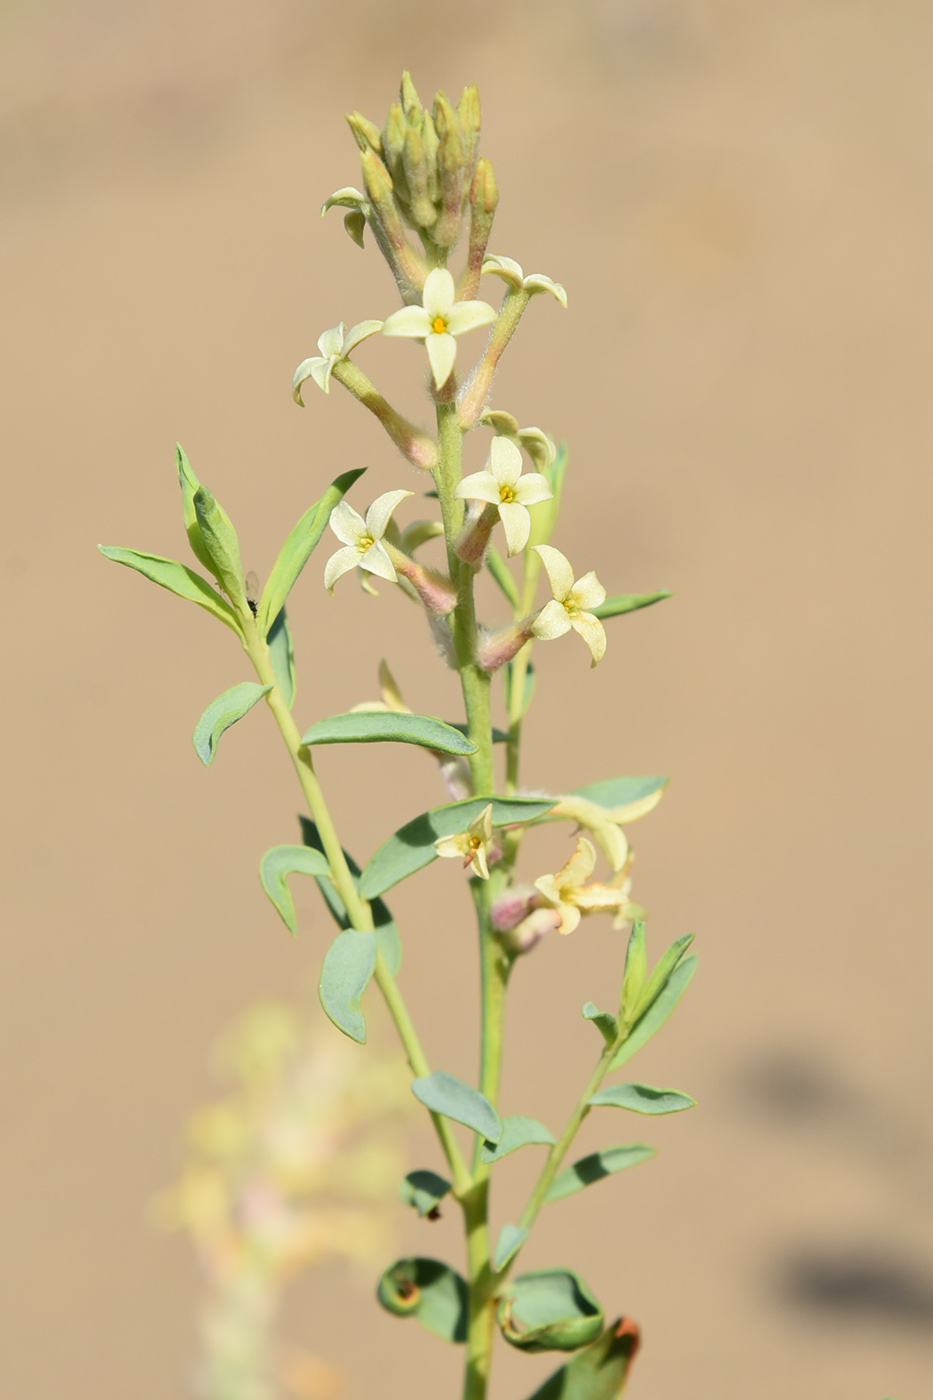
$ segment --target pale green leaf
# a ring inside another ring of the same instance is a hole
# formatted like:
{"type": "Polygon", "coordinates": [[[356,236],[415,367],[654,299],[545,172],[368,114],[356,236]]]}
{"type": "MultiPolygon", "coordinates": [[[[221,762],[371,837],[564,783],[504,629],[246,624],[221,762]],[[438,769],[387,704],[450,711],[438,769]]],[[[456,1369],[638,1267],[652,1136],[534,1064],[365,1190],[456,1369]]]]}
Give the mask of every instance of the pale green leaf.
{"type": "Polygon", "coordinates": [[[587,1019],[593,1022],[599,1030],[606,1044],[612,1044],[619,1034],[619,1025],[616,1017],[610,1013],[599,1011],[593,1002],[586,1002],[582,1009],[582,1015],[587,1019]]]}
{"type": "Polygon", "coordinates": [[[580,1159],[556,1175],[545,1196],[545,1203],[551,1203],[575,1193],[612,1174],[650,1159],[656,1155],[656,1148],[643,1144],[628,1144],[604,1149],[580,1159]]]}
{"type": "Polygon", "coordinates": [[[626,776],[603,780],[574,789],[574,795],[582,797],[599,805],[610,809],[622,806],[627,806],[643,801],[665,787],[670,781],[669,777],[655,776],[626,776]]]}
{"type": "Polygon", "coordinates": [[[240,625],[234,610],[206,580],[181,563],[164,557],[120,547],[98,545],[100,552],[106,557],[133,569],[160,586],[183,598],[198,604],[240,635],[240,625]]]}
{"type": "Polygon", "coordinates": [[[698,961],[696,954],[689,954],[680,961],[670,975],[665,985],[645,1012],[639,1017],[612,1060],[610,1070],[616,1070],[629,1059],[655,1034],[671,1015],[694,975],[698,961]]]}
{"type": "Polygon", "coordinates": [[[360,999],[373,974],[376,958],[376,941],[373,932],[348,928],[339,933],[325,956],[319,983],[319,993],[322,1006],[331,1021],[350,1038],[360,1043],[366,1043],[366,1025],[360,1006],[360,999]]]}
{"type": "Polygon", "coordinates": [[[404,1204],[413,1207],[421,1219],[436,1209],[440,1202],[451,1190],[451,1182],[429,1169],[418,1169],[408,1173],[399,1184],[399,1195],[404,1204]]]}
{"type": "Polygon", "coordinates": [[[366,469],[355,469],[338,476],[321,497],[301,517],[287,538],[266,583],[257,609],[257,626],[261,636],[265,636],[271,624],[283,607],[292,588],[307,561],[323,534],[333,508],[366,469]]]}
{"type": "Polygon", "coordinates": [[[533,1118],[522,1115],[509,1115],[502,1119],[502,1133],[497,1143],[486,1142],[481,1149],[481,1160],[485,1163],[495,1162],[526,1145],[554,1145],[555,1138],[548,1128],[533,1118]]]}
{"type": "Polygon", "coordinates": [[[248,713],[260,699],[272,689],[271,684],[261,685],[256,682],[243,682],[232,687],[210,703],[200,718],[193,733],[193,744],[197,754],[206,767],[211,764],[220,738],[226,730],[248,713]]]}
{"type": "Polygon", "coordinates": [[[201,539],[210,561],[209,566],[235,609],[245,613],[248,609],[245,593],[244,576],[237,534],[227,513],[208,489],[202,483],[194,493],[193,502],[201,539]]]}
{"type": "Polygon", "coordinates": [[[481,1092],[454,1076],[443,1071],[436,1071],[430,1075],[413,1080],[411,1086],[414,1096],[431,1111],[463,1124],[480,1134],[486,1141],[497,1142],[502,1134],[502,1124],[492,1104],[481,1092]]]}
{"type": "Polygon", "coordinates": [[[607,598],[604,602],[589,609],[597,618],[605,619],[644,608],[672,596],[672,591],[663,589],[652,593],[629,595],[617,595],[607,598]]]}
{"type": "Polygon", "coordinates": [[[518,589],[515,580],[504,559],[494,547],[490,545],[486,555],[486,565],[494,580],[513,608],[517,610],[520,602],[518,589]]]}
{"type": "Polygon", "coordinates": [[[295,675],[294,655],[290,630],[288,624],[284,606],[278,613],[269,630],[267,639],[272,667],[279,687],[287,705],[291,707],[294,701],[296,680],[295,675]]]}
{"type": "Polygon", "coordinates": [[[511,1260],[528,1237],[530,1232],[527,1228],[508,1223],[503,1225],[500,1231],[493,1256],[493,1268],[498,1273],[511,1260]]]}
{"type": "MultiPolygon", "coordinates": [[[[377,897],[369,901],[377,942],[390,973],[395,976],[399,973],[401,962],[401,941],[399,932],[391,913],[382,899],[377,897]]],[[[330,879],[325,876],[317,877],[317,883],[332,915],[341,928],[351,927],[344,903],[330,879]]],[[[315,824],[303,815],[299,820],[305,845],[323,853],[323,847],[315,824]]],[[[359,887],[360,868],[345,849],[343,854],[355,883],[359,887]]]]}
{"type": "Polygon", "coordinates": [[[259,872],[262,886],[291,933],[296,934],[297,922],[294,905],[287,881],[287,875],[298,873],[320,878],[329,876],[328,862],[321,852],[302,845],[286,845],[275,846],[266,852],[260,860],[259,872]]]}
{"type": "Polygon", "coordinates": [[[566,1364],[551,1375],[529,1400],[619,1400],[625,1386],[630,1363],[639,1345],[639,1330],[629,1318],[622,1318],[603,1332],[602,1336],[589,1346],[576,1352],[566,1364]]]}
{"type": "Polygon", "coordinates": [[[588,1101],[590,1107],[605,1106],[617,1107],[649,1115],[662,1115],[685,1110],[695,1106],[696,1101],[689,1096],[678,1091],[658,1088],[640,1083],[624,1083],[602,1087],[588,1101]]]}
{"type": "Polygon", "coordinates": [[[333,716],[316,722],[302,735],[302,743],[312,745],[347,743],[398,742],[413,744],[441,752],[458,755],[468,755],[476,752],[476,747],[460,730],[428,716],[392,711],[354,711],[333,716]]]}
{"type": "Polygon", "coordinates": [[[447,1341],[460,1344],[467,1340],[468,1292],[466,1283],[460,1275],[439,1261],[421,1256],[398,1261],[382,1274],[377,1289],[378,1302],[389,1312],[399,1317],[414,1316],[429,1331],[447,1341]]]}
{"type": "Polygon", "coordinates": [[[183,497],[183,512],[185,528],[193,554],[208,571],[213,573],[213,565],[201,534],[194,503],[194,496],[201,484],[194,472],[180,444],[176,444],[176,463],[179,481],[183,497]]]}

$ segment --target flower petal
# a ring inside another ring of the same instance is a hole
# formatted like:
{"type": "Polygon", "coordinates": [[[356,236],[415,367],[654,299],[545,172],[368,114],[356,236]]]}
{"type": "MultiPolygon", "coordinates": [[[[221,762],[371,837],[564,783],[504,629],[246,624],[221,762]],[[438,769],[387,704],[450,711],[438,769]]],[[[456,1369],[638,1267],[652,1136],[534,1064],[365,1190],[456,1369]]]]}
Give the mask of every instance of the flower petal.
{"type": "Polygon", "coordinates": [[[517,434],[519,430],[519,422],[514,416],[502,410],[485,410],[477,421],[490,427],[498,434],[517,434]]]}
{"type": "Polygon", "coordinates": [[[578,908],[585,912],[623,908],[627,902],[627,895],[622,891],[597,882],[580,888],[576,893],[574,902],[578,908]]]}
{"type": "Polygon", "coordinates": [[[311,357],[303,361],[297,368],[293,377],[293,398],[299,405],[304,406],[301,394],[301,385],[312,376],[313,365],[320,363],[320,357],[311,357]]]}
{"type": "Polygon", "coordinates": [[[442,857],[457,857],[462,858],[470,848],[470,839],[466,832],[435,839],[434,846],[437,854],[442,857]]]}
{"type": "Polygon", "coordinates": [[[456,498],[468,500],[478,500],[487,502],[498,506],[501,500],[499,484],[491,473],[485,471],[471,474],[461,480],[454,493],[456,498]]]}
{"type": "Polygon", "coordinates": [[[605,629],[601,621],[589,612],[580,612],[570,618],[571,626],[583,639],[589,648],[592,658],[592,667],[599,663],[605,654],[607,642],[605,629]]]}
{"type": "Polygon", "coordinates": [[[593,873],[596,865],[596,852],[591,842],[585,837],[579,835],[574,853],[555,878],[565,898],[570,890],[574,890],[585,883],[593,873]]]}
{"type": "Polygon", "coordinates": [[[553,492],[550,485],[545,477],[538,473],[528,473],[523,475],[515,485],[515,498],[520,505],[531,505],[553,498],[553,492]]]}
{"type": "Polygon", "coordinates": [[[427,275],[424,285],[422,299],[423,309],[431,322],[438,316],[446,318],[454,302],[455,294],[454,280],[450,272],[444,268],[435,268],[427,275]]]}
{"type": "Polygon", "coordinates": [[[470,824],[469,829],[471,835],[480,837],[484,843],[489,844],[492,840],[492,805],[490,802],[470,824]]]}
{"type": "Polygon", "coordinates": [[[345,331],[344,323],[340,322],[337,326],[324,331],[318,340],[318,347],[323,357],[338,356],[340,355],[344,339],[345,331]]]}
{"type": "Polygon", "coordinates": [[[431,366],[436,388],[441,389],[449,378],[454,366],[456,355],[456,342],[452,334],[446,333],[432,333],[426,336],[425,344],[431,366]]]}
{"type": "Polygon", "coordinates": [[[561,904],[559,908],[561,919],[556,931],[561,934],[566,935],[576,930],[580,923],[581,919],[580,911],[573,905],[561,904]]]}
{"type": "Polygon", "coordinates": [[[542,640],[555,639],[570,630],[571,624],[570,619],[562,604],[557,599],[552,599],[544,607],[531,625],[531,629],[534,636],[542,640]]]}
{"type": "Polygon", "coordinates": [[[368,319],[354,325],[344,337],[341,349],[341,357],[348,356],[357,345],[370,336],[382,330],[384,322],[380,320],[368,319]]]}
{"type": "Polygon", "coordinates": [[[541,558],[555,599],[562,600],[571,590],[573,586],[573,571],[566,557],[554,547],[546,545],[533,546],[541,558]]]}
{"type": "Polygon", "coordinates": [[[459,335],[483,325],[488,324],[496,319],[497,314],[493,307],[480,300],[456,302],[449,310],[446,317],[447,328],[452,335],[459,335]]]}
{"type": "Polygon", "coordinates": [[[382,330],[383,335],[416,338],[423,338],[431,332],[431,319],[422,307],[414,306],[406,306],[391,314],[383,323],[382,330]]]}
{"type": "Polygon", "coordinates": [[[517,446],[506,437],[496,437],[490,446],[489,470],[500,485],[515,486],[522,472],[522,456],[517,446]]]}
{"type": "Polygon", "coordinates": [[[347,545],[357,546],[359,541],[366,533],[366,524],[361,515],[351,506],[345,500],[341,500],[332,510],[329,520],[330,527],[341,542],[347,545]]]}
{"type": "Polygon", "coordinates": [[[310,375],[318,386],[324,393],[329,393],[329,387],[332,370],[340,356],[332,355],[326,359],[319,358],[312,362],[310,369],[310,375]]]}
{"type": "Polygon", "coordinates": [[[351,546],[347,546],[336,551],[326,562],[324,573],[324,582],[328,592],[332,593],[336,581],[344,574],[354,569],[360,562],[359,550],[351,546]]]}
{"type": "Polygon", "coordinates": [[[561,897],[554,875],[545,875],[537,879],[533,882],[534,886],[552,905],[557,906],[561,904],[561,897]]]}
{"type": "Polygon", "coordinates": [[[523,447],[537,467],[549,467],[556,459],[556,446],[549,435],[535,425],[520,430],[518,434],[519,444],[523,447]]]}
{"type": "Polygon", "coordinates": [[[482,273],[496,275],[500,277],[516,289],[521,289],[523,282],[523,271],[520,264],[515,259],[493,255],[487,255],[482,266],[482,273]]]}
{"type": "Polygon", "coordinates": [[[606,598],[606,590],[597,578],[594,571],[590,571],[574,583],[572,591],[574,600],[581,609],[588,610],[593,608],[604,602],[606,598]]]}
{"type": "Polygon", "coordinates": [[[505,531],[509,557],[519,553],[525,548],[530,534],[531,518],[527,508],[516,502],[499,504],[499,516],[505,531]]]}
{"type": "Polygon", "coordinates": [[[360,568],[392,582],[397,582],[398,578],[393,564],[383,545],[378,540],[359,556],[357,560],[360,568]]]}
{"type": "Polygon", "coordinates": [[[489,879],[489,872],[485,849],[482,844],[474,849],[470,864],[475,874],[483,879],[489,879]]]}
{"type": "Polygon", "coordinates": [[[524,289],[530,294],[548,291],[552,293],[566,310],[568,304],[566,291],[562,285],[542,274],[531,274],[523,280],[524,289]]]}
{"type": "Polygon", "coordinates": [[[411,490],[396,490],[384,493],[377,498],[368,509],[365,522],[366,529],[375,541],[381,540],[385,533],[391,516],[394,510],[403,499],[414,494],[411,490]]]}

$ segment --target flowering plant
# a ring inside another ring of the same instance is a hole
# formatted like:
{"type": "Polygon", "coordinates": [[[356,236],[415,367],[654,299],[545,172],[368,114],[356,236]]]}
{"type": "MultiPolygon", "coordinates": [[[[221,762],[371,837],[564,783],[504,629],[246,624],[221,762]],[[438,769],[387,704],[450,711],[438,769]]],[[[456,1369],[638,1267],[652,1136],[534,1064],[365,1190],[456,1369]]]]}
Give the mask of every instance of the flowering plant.
{"type": "Polygon", "coordinates": [[[606,620],[662,600],[667,592],[610,596],[591,570],[580,575],[553,543],[568,460],[546,433],[488,405],[494,373],[531,300],[545,291],[566,309],[563,286],[487,249],[499,195],[491,165],[478,151],[481,113],[475,88],[466,89],[455,109],[441,92],[427,110],[407,74],[381,130],[356,112],[348,119],[361,152],[363,190],[341,188],[323,207],[344,207],[347,233],[362,246],[368,229],[394,277],[403,305],[384,318],[326,330],[293,378],[296,401],[309,378],[326,394],[335,380],[374,414],[409,465],[429,475],[441,518],[400,524],[413,490],[385,489],[361,513],[345,499],[363,471],[347,470],[327,486],[288,535],[263,590],[243,574],[237,530],[179,448],[177,462],[188,541],[202,573],[174,560],[123,548],[101,547],[104,554],[201,607],[235,634],[255,672],[208,705],[194,731],[195,752],[210,765],[223,733],[263,701],[281,733],[308,805],[300,844],[275,846],[260,860],[261,883],[290,931],[297,927],[288,877],[312,876],[338,929],[320,970],[320,1000],[333,1025],[356,1042],[366,1040],[363,995],[373,982],[387,1003],[413,1074],[411,1090],[431,1116],[441,1159],[404,1177],[401,1197],[423,1217],[449,1195],[463,1211],[466,1269],[423,1256],[400,1259],[383,1272],[377,1291],[382,1307],[465,1349],[464,1400],[485,1397],[496,1331],[519,1351],[569,1354],[534,1400],[610,1400],[621,1393],[639,1335],[627,1317],[611,1323],[586,1283],[566,1266],[516,1273],[519,1256],[543,1208],[653,1156],[652,1146],[627,1140],[568,1163],[568,1154],[584,1117],[607,1106],[649,1116],[687,1110],[694,1101],[681,1091],[611,1078],[667,1020],[694,974],[690,934],[674,941],[649,970],[643,912],[631,899],[631,851],[623,827],[648,813],[662,797],[666,778],[622,776],[559,794],[520,781],[521,733],[533,694],[532,646],[576,632],[596,666],[606,652],[606,620]],[[300,726],[294,715],[295,664],[286,606],[291,591],[329,526],[336,543],[322,570],[328,591],[353,570],[370,592],[372,575],[394,584],[423,610],[441,654],[460,677],[465,717],[456,724],[408,709],[383,662],[381,700],[300,726]],[[499,1097],[505,999],[509,980],[542,937],[573,934],[583,920],[601,912],[629,931],[614,1010],[582,1007],[599,1041],[594,1070],[559,1132],[521,1113],[501,1115],[499,1097]],[[478,923],[481,1000],[479,1083],[469,1084],[429,1062],[403,999],[400,983],[401,934],[382,896],[440,856],[460,860],[478,923]],[[449,800],[409,820],[359,866],[345,853],[313,762],[317,745],[380,742],[415,744],[435,755],[449,800]],[[390,406],[351,356],[375,334],[422,340],[436,427],[427,433],[390,406]],[[491,1233],[489,1207],[496,1164],[515,1150],[545,1151],[520,1216],[491,1233]],[[575,846],[556,873],[537,866],[526,884],[516,870],[543,824],[568,821],[575,846]],[[491,628],[477,620],[473,584],[484,568],[498,585],[511,617],[491,628]],[[423,543],[443,536],[446,567],[430,568],[417,557],[423,543]],[[498,308],[477,297],[484,272],[506,284],[498,308]],[[491,691],[501,679],[506,722],[501,732],[491,724],[491,691]],[[447,260],[465,230],[467,255],[456,278],[447,260]],[[489,327],[483,351],[471,361],[472,332],[489,327]],[[474,451],[476,429],[494,433],[488,450],[474,451]],[[486,464],[464,475],[464,449],[486,464]],[[537,603],[542,568],[552,597],[537,603]],[[495,543],[499,524],[514,571],[495,543]],[[601,857],[609,872],[593,880],[601,857]]]}

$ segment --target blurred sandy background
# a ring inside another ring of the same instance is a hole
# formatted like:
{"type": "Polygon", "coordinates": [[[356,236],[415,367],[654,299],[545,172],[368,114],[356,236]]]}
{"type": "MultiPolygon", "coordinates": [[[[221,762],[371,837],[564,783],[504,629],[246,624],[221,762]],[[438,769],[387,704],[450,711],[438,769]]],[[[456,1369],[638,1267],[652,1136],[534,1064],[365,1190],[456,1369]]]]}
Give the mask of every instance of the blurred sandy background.
{"type": "MultiPolygon", "coordinates": [[[[97,540],[177,555],[183,544],[171,449],[177,437],[240,526],[245,565],[264,574],[297,515],[339,469],[370,465],[358,502],[416,479],[340,387],[294,407],[289,378],[325,326],[386,314],[397,304],[387,271],[317,212],[324,196],[359,175],[343,112],[356,107],[380,122],[406,64],[423,95],[477,81],[502,200],[492,248],[566,283],[571,310],[537,299],[499,377],[493,403],[570,441],[573,465],[560,547],[617,591],[673,587],[675,600],[612,624],[608,659],[591,677],[582,645],[543,647],[524,776],[556,790],[614,772],[671,772],[675,779],[659,811],[632,830],[654,951],[689,927],[698,930],[702,973],[670,1027],[638,1062],[639,1077],[692,1091],[701,1108],[649,1128],[661,1158],[554,1210],[526,1262],[576,1264],[610,1309],[633,1313],[645,1329],[631,1400],[923,1399],[933,1378],[929,654],[933,326],[933,9],[917,0],[581,0],[580,4],[310,3],[306,0],[7,0],[0,21],[0,229],[3,296],[5,699],[3,1054],[3,1393],[11,1397],[158,1400],[187,1394],[197,1282],[184,1244],[149,1231],[145,1204],[178,1167],[182,1119],[207,1091],[206,1047],[252,995],[310,990],[329,927],[310,882],[297,890],[302,935],[290,941],[255,878],[260,851],[294,837],[297,794],[271,725],[249,721],[228,737],[214,769],[199,768],[189,735],[206,701],[246,675],[233,640],[203,616],[96,555],[97,540]]],[[[387,654],[411,704],[454,716],[454,686],[430,656],[421,619],[389,589],[365,599],[350,580],[328,601],[312,562],[293,606],[303,722],[373,696],[378,655],[387,654]]],[[[553,1118],[573,1097],[595,1048],[576,1006],[610,1000],[622,952],[597,921],[540,949],[515,976],[504,1108],[553,1118]]],[[[351,1348],[350,1398],[455,1395],[460,1355],[371,1305],[368,1283],[339,1268],[300,1292],[288,1327],[332,1361],[351,1348]]],[[[392,898],[407,939],[404,984],[435,1064],[472,1076],[473,934],[440,914],[458,878],[443,862],[392,898]]],[[[392,827],[441,799],[430,763],[387,749],[326,755],[319,767],[362,859],[392,827]]],[[[419,347],[369,342],[360,361],[418,416],[419,347]]],[[[400,1249],[458,1256],[453,1214],[434,1230],[400,1219],[400,1249]]],[[[502,1355],[495,1396],[524,1397],[553,1361],[502,1355]]],[[[509,1219],[534,1165],[520,1154],[502,1168],[497,1219],[509,1219]]],[[[588,1147],[629,1126],[589,1120],[588,1147]]],[[[412,1165],[439,1165],[426,1135],[413,1146],[412,1165]]]]}

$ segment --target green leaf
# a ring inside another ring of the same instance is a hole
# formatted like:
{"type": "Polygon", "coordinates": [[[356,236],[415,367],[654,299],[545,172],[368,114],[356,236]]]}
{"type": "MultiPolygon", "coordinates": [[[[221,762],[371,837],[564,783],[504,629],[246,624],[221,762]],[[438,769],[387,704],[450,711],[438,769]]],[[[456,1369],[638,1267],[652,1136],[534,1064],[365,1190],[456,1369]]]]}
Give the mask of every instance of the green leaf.
{"type": "Polygon", "coordinates": [[[441,752],[458,755],[468,755],[476,752],[476,746],[459,730],[440,721],[423,715],[389,711],[356,711],[336,715],[316,722],[302,735],[302,743],[310,745],[347,743],[399,742],[413,744],[441,752]]]}
{"type": "Polygon", "coordinates": [[[555,461],[544,469],[543,473],[552,489],[553,499],[537,503],[530,507],[531,529],[528,544],[532,546],[547,543],[551,537],[559,512],[564,478],[568,462],[567,446],[563,444],[558,449],[555,461]]]}
{"type": "Polygon", "coordinates": [[[675,940],[666,950],[654,968],[643,989],[637,1005],[636,1013],[639,1018],[647,1011],[667,984],[672,973],[682,960],[687,950],[694,940],[694,935],[689,933],[675,940]]]}
{"type": "Polygon", "coordinates": [[[593,1002],[586,1002],[582,1009],[582,1015],[596,1025],[603,1037],[606,1044],[610,1044],[617,1039],[619,1031],[618,1020],[611,1013],[599,1011],[593,1002]]]}
{"type": "MultiPolygon", "coordinates": [[[[530,706],[534,693],[536,678],[535,670],[533,664],[529,661],[526,666],[520,717],[524,716],[530,706]]],[[[503,669],[504,697],[507,710],[511,713],[511,695],[514,663],[510,662],[503,669]]]]}
{"type": "Polygon", "coordinates": [[[232,687],[214,700],[203,712],[194,730],[193,741],[197,755],[207,767],[211,764],[220,738],[224,732],[251,710],[256,703],[273,688],[271,684],[261,685],[255,682],[243,682],[232,687]]]}
{"type": "Polygon", "coordinates": [[[580,1159],[556,1175],[544,1198],[546,1203],[551,1203],[575,1193],[612,1174],[650,1159],[656,1155],[656,1148],[643,1144],[628,1144],[604,1149],[580,1159]]]}
{"type": "Polygon", "coordinates": [[[562,1367],[550,1376],[529,1400],[619,1400],[625,1385],[631,1362],[639,1346],[639,1332],[636,1324],[627,1318],[622,1318],[606,1330],[598,1340],[578,1352],[562,1367]]]}
{"type": "Polygon", "coordinates": [[[602,1332],[604,1319],[600,1305],[585,1283],[572,1271],[564,1269],[545,1269],[520,1275],[511,1282],[501,1296],[497,1312],[497,1322],[506,1341],[523,1351],[574,1350],[591,1342],[602,1332]]]}
{"type": "Polygon", "coordinates": [[[292,588],[312,552],[322,536],[334,507],[366,469],[362,468],[346,472],[337,477],[320,498],[301,517],[285,541],[264,588],[257,610],[257,626],[261,636],[265,636],[271,624],[283,607],[292,588]]]}
{"type": "Polygon", "coordinates": [[[436,1071],[430,1075],[414,1079],[410,1087],[415,1097],[431,1111],[463,1124],[480,1134],[486,1141],[498,1142],[502,1134],[502,1124],[495,1109],[486,1096],[476,1089],[454,1076],[443,1071],[436,1071]]]}
{"type": "MultiPolygon", "coordinates": [[[[490,799],[471,798],[442,806],[421,814],[394,833],[375,853],[365,867],[360,882],[361,893],[367,898],[382,893],[438,858],[434,843],[437,838],[466,831],[471,821],[483,811],[490,799]]],[[[530,821],[548,812],[557,799],[509,798],[492,798],[492,823],[494,827],[530,821]]]]}
{"type": "Polygon", "coordinates": [[[196,603],[205,609],[240,635],[240,624],[232,608],[208,582],[182,563],[164,557],[120,547],[98,545],[99,550],[105,557],[130,567],[152,581],[180,597],[196,603]]]}
{"type": "Polygon", "coordinates": [[[481,1149],[481,1160],[485,1163],[495,1162],[526,1145],[554,1145],[555,1139],[549,1129],[533,1118],[521,1115],[509,1115],[502,1119],[502,1133],[497,1143],[485,1143],[481,1149]]]}
{"type": "Polygon", "coordinates": [[[210,567],[234,608],[244,614],[248,609],[245,593],[244,577],[237,534],[229,517],[208,489],[202,483],[194,493],[193,502],[201,539],[210,561],[210,567]]]}
{"type": "Polygon", "coordinates": [[[669,777],[656,776],[625,776],[599,781],[574,790],[574,795],[583,797],[603,807],[612,808],[633,804],[653,795],[669,783],[669,777]]]}
{"type": "Polygon", "coordinates": [[[289,708],[293,705],[296,685],[293,646],[284,606],[277,615],[270,628],[267,638],[271,662],[277,683],[289,708]]]}
{"type": "Polygon", "coordinates": [[[661,1115],[681,1111],[695,1106],[696,1101],[689,1096],[678,1091],[658,1088],[638,1083],[623,1083],[603,1087],[588,1100],[589,1106],[613,1106],[649,1115],[661,1115]]]}
{"type": "Polygon", "coordinates": [[[399,1184],[399,1194],[403,1203],[416,1209],[420,1219],[436,1210],[440,1202],[451,1189],[451,1182],[432,1171],[425,1169],[420,1169],[408,1173],[399,1184]]]}
{"type": "Polygon", "coordinates": [[[498,1273],[510,1261],[527,1238],[530,1232],[527,1228],[508,1223],[501,1228],[495,1249],[493,1260],[493,1268],[498,1273]]]}
{"type": "Polygon", "coordinates": [[[595,606],[590,610],[596,618],[604,619],[641,609],[649,606],[672,596],[671,591],[663,589],[652,593],[629,595],[616,595],[608,598],[601,604],[595,606]]]}
{"type": "Polygon", "coordinates": [[[460,1275],[441,1262],[430,1258],[412,1257],[398,1261],[383,1273],[377,1288],[377,1298],[385,1309],[397,1316],[415,1316],[426,1329],[445,1340],[455,1343],[465,1343],[467,1334],[468,1292],[466,1283],[460,1275]]]}
{"type": "Polygon", "coordinates": [[[181,445],[176,443],[176,464],[183,497],[183,509],[185,528],[193,554],[208,571],[213,573],[213,565],[200,531],[194,504],[194,496],[201,484],[193,471],[181,445]]]}
{"type": "Polygon", "coordinates": [[[644,987],[647,965],[645,941],[645,926],[643,920],[635,920],[629,937],[626,955],[620,1002],[620,1018],[624,1025],[630,1026],[636,1018],[644,987]]]}
{"type": "Polygon", "coordinates": [[[261,857],[259,869],[261,885],[292,934],[297,932],[297,922],[293,901],[287,882],[288,874],[298,873],[319,877],[328,877],[329,867],[326,859],[321,853],[306,846],[285,844],[271,848],[261,857]]]}
{"type": "Polygon", "coordinates": [[[673,1012],[695,973],[698,960],[696,954],[690,954],[679,962],[670,975],[663,989],[636,1022],[610,1064],[610,1071],[616,1070],[636,1053],[660,1028],[673,1012]]]}
{"type": "MultiPolygon", "coordinates": [[[[369,901],[378,945],[390,973],[394,976],[398,974],[401,964],[401,939],[393,917],[382,899],[376,898],[369,901]]],[[[342,928],[350,928],[350,922],[345,905],[328,876],[317,877],[318,886],[338,926],[342,928]]],[[[300,816],[299,820],[305,845],[323,854],[323,847],[315,824],[310,819],[300,816]]],[[[359,886],[360,868],[345,849],[343,854],[355,883],[359,886]]]]}
{"type": "Polygon", "coordinates": [[[365,1019],[360,1009],[360,999],[372,976],[376,959],[376,939],[372,932],[348,928],[339,933],[325,956],[319,983],[319,993],[322,1006],[331,1021],[350,1038],[360,1043],[365,1043],[366,1037],[365,1019]]]}
{"type": "Polygon", "coordinates": [[[517,610],[520,602],[518,589],[512,574],[503,558],[494,547],[490,545],[486,555],[486,565],[493,578],[513,608],[517,610]]]}

